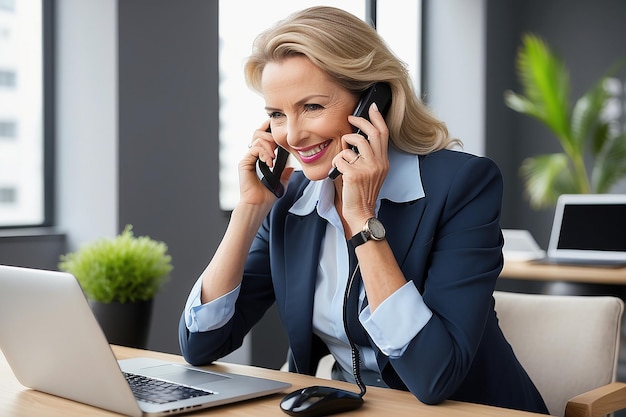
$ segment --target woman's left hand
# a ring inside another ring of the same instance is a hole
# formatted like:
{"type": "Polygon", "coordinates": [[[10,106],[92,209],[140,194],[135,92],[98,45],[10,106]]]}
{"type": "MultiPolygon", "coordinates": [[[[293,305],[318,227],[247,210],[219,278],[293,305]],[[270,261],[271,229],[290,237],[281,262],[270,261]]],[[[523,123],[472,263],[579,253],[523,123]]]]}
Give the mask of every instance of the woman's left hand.
{"type": "Polygon", "coordinates": [[[348,147],[341,152],[334,158],[333,163],[342,173],[342,214],[353,234],[360,230],[367,219],[374,216],[378,195],[389,169],[388,150],[389,131],[384,119],[374,103],[369,110],[370,123],[364,118],[349,116],[349,122],[367,135],[367,139],[360,134],[354,133],[344,135],[342,139],[346,145],[357,146],[358,154],[348,147]]]}

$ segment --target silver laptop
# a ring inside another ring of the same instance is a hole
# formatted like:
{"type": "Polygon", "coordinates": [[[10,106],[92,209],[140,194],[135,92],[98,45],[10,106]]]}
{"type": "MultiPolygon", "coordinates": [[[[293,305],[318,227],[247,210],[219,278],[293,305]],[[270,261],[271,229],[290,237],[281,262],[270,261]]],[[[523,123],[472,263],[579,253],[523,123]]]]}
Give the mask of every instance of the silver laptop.
{"type": "Polygon", "coordinates": [[[0,265],[0,348],[19,382],[26,387],[130,416],[153,416],[170,415],[249,399],[282,391],[291,385],[283,382],[232,374],[212,372],[186,365],[145,358],[140,358],[117,361],[89,306],[80,286],[74,277],[68,273],[4,266],[0,265]],[[131,390],[131,380],[146,384],[145,377],[167,384],[174,383],[183,385],[167,389],[172,397],[184,396],[189,398],[169,401],[173,398],[141,396],[145,399],[138,399],[131,390]]]}
{"type": "Polygon", "coordinates": [[[598,265],[626,265],[626,194],[573,194],[560,196],[557,202],[547,253],[549,262],[576,263],[598,265]]]}

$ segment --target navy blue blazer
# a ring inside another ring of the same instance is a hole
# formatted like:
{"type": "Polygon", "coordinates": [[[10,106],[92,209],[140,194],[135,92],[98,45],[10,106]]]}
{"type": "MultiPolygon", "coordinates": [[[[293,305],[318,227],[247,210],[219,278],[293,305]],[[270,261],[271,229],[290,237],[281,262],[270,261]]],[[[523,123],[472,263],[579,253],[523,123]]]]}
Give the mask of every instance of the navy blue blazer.
{"type": "MultiPolygon", "coordinates": [[[[351,335],[361,344],[367,343],[374,349],[383,380],[392,388],[409,390],[422,402],[432,404],[451,399],[546,413],[547,409],[538,391],[518,361],[500,329],[494,309],[493,290],[503,265],[500,221],[503,184],[499,169],[491,160],[456,151],[441,150],[420,158],[420,168],[425,197],[409,203],[382,201],[378,215],[387,230],[387,240],[405,277],[412,281],[433,313],[432,318],[410,343],[402,357],[392,359],[381,353],[359,324],[356,311],[349,319],[351,335]]],[[[211,363],[241,346],[244,337],[275,301],[290,344],[290,370],[313,375],[319,359],[329,351],[312,330],[313,301],[320,249],[326,224],[315,212],[303,217],[291,214],[287,211],[301,195],[308,181],[301,172],[294,172],[284,196],[277,201],[260,229],[249,253],[234,317],[220,329],[207,332],[189,333],[181,316],[179,331],[181,351],[187,361],[198,365],[211,363]]]]}

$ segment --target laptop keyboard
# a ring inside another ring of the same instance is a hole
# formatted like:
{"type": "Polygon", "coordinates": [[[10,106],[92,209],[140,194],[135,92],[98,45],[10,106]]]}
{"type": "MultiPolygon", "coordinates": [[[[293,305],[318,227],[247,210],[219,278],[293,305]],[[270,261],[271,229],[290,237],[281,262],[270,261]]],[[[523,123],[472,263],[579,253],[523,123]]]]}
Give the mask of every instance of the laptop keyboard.
{"type": "Polygon", "coordinates": [[[180,400],[204,396],[212,395],[212,392],[200,390],[182,385],[140,375],[125,372],[124,374],[136,398],[140,400],[156,404],[163,404],[180,400]]]}

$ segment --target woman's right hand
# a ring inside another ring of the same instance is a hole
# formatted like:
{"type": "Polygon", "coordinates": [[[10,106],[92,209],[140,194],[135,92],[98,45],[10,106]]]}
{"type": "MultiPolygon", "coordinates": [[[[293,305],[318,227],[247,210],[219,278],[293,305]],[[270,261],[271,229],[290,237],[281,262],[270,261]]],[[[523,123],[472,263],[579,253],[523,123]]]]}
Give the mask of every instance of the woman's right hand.
{"type": "MultiPolygon", "coordinates": [[[[268,211],[277,199],[275,195],[265,187],[258,177],[256,169],[257,159],[259,159],[267,164],[270,168],[274,167],[276,157],[275,152],[277,145],[269,131],[270,121],[266,120],[259,128],[255,130],[247,152],[239,163],[238,168],[239,174],[240,196],[239,202],[242,204],[267,206],[268,211]]],[[[293,167],[286,167],[281,176],[281,181],[285,187],[293,171],[293,167]]]]}
{"type": "MultiPolygon", "coordinates": [[[[258,230],[277,198],[259,179],[256,170],[256,164],[258,158],[267,163],[270,168],[274,166],[274,151],[277,146],[271,134],[267,131],[269,127],[269,121],[267,121],[255,131],[249,149],[239,163],[238,167],[240,192],[240,198],[238,203],[231,213],[230,220],[224,236],[205,271],[202,275],[202,283],[201,302],[206,303],[221,297],[236,288],[241,282],[248,253],[258,230]]],[[[286,167],[281,177],[281,181],[286,188],[289,177],[293,172],[293,167],[286,167]]]]}

